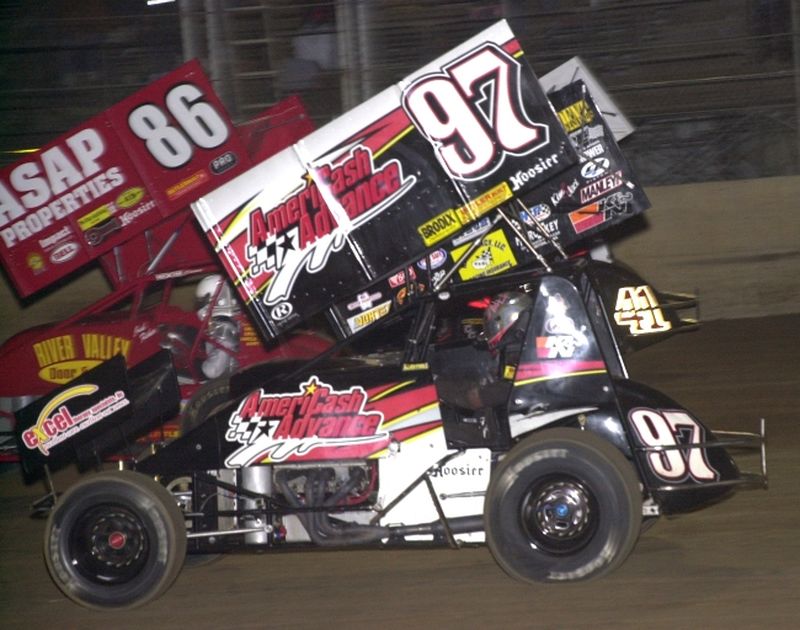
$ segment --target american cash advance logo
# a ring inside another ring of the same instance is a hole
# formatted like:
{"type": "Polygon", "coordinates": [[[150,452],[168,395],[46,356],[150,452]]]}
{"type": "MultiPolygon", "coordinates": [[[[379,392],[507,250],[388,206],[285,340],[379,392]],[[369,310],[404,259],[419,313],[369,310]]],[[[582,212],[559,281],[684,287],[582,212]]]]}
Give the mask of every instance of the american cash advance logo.
{"type": "Polygon", "coordinates": [[[304,267],[309,273],[316,273],[325,266],[331,253],[339,251],[345,246],[348,234],[393,204],[415,184],[416,176],[404,176],[400,162],[396,159],[388,160],[377,168],[371,150],[362,146],[356,146],[345,160],[335,165],[330,163],[312,168],[306,183],[277,206],[265,212],[260,208],[254,209],[249,216],[247,245],[245,250],[251,278],[267,272],[274,274],[263,298],[265,304],[273,305],[288,299],[297,276],[304,267]]]}
{"type": "Polygon", "coordinates": [[[314,376],[300,385],[298,392],[267,394],[261,389],[254,391],[244,399],[229,420],[225,440],[242,445],[224,463],[229,467],[246,466],[263,460],[268,457],[274,462],[283,461],[294,455],[302,456],[319,447],[345,447],[375,442],[388,442],[388,433],[380,431],[383,415],[376,411],[364,411],[368,396],[360,385],[338,391],[314,376]]]}

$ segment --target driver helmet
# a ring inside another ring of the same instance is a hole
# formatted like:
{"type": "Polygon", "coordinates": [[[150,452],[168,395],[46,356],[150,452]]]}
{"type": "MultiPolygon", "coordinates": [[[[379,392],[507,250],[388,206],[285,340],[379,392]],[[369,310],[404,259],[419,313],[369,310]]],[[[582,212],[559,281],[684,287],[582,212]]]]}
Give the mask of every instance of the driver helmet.
{"type": "Polygon", "coordinates": [[[533,301],[528,295],[522,292],[503,292],[494,297],[484,312],[484,331],[490,350],[496,350],[504,340],[508,339],[521,315],[533,306],[533,301]]]}
{"type": "Polygon", "coordinates": [[[196,302],[197,314],[200,319],[205,319],[209,306],[211,306],[211,313],[212,317],[224,316],[229,318],[238,312],[238,305],[232,289],[228,282],[227,283],[221,274],[213,274],[203,278],[198,284],[195,292],[196,302]],[[216,300],[212,305],[211,302],[215,295],[218,295],[216,300]]]}

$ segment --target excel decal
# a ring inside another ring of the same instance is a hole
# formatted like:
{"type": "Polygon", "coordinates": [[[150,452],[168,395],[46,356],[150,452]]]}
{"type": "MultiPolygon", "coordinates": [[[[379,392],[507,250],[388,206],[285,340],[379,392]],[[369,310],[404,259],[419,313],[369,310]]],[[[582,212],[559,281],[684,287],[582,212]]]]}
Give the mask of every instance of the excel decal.
{"type": "Polygon", "coordinates": [[[22,441],[26,448],[33,450],[38,449],[44,456],[48,456],[52,448],[130,404],[123,391],[117,391],[99,401],[89,405],[81,404],[81,398],[95,394],[98,390],[98,386],[93,384],[81,384],[67,389],[55,397],[42,409],[35,424],[22,433],[22,441]]]}

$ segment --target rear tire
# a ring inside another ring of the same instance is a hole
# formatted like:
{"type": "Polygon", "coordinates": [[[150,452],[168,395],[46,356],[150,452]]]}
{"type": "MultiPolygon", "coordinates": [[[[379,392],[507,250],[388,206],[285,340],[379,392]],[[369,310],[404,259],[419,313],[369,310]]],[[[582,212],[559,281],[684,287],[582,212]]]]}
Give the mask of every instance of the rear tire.
{"type": "Polygon", "coordinates": [[[222,376],[205,383],[196,390],[184,408],[180,420],[180,432],[182,436],[199,426],[208,418],[217,407],[228,401],[230,390],[230,376],[222,376]]]}
{"type": "Polygon", "coordinates": [[[620,565],[630,553],[637,540],[642,517],[642,501],[638,478],[632,466],[617,448],[596,435],[574,429],[553,429],[529,436],[508,453],[492,475],[487,494],[484,517],[488,545],[498,564],[513,577],[528,582],[551,582],[587,580],[605,575],[620,565]]]}
{"type": "Polygon", "coordinates": [[[84,606],[97,609],[123,609],[136,607],[161,595],[173,583],[181,568],[186,552],[186,536],[183,515],[169,492],[149,477],[130,471],[112,471],[95,475],[74,485],[56,503],[45,528],[44,553],[48,570],[53,580],[66,596],[84,606]]]}

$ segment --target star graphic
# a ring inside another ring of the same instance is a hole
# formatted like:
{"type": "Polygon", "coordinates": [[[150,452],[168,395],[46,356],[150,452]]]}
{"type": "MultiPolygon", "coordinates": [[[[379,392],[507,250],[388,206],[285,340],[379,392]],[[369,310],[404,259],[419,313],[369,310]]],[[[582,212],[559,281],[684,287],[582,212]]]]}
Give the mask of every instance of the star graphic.
{"type": "Polygon", "coordinates": [[[318,383],[315,377],[306,384],[305,395],[311,395],[315,392],[318,387],[318,383]]]}

